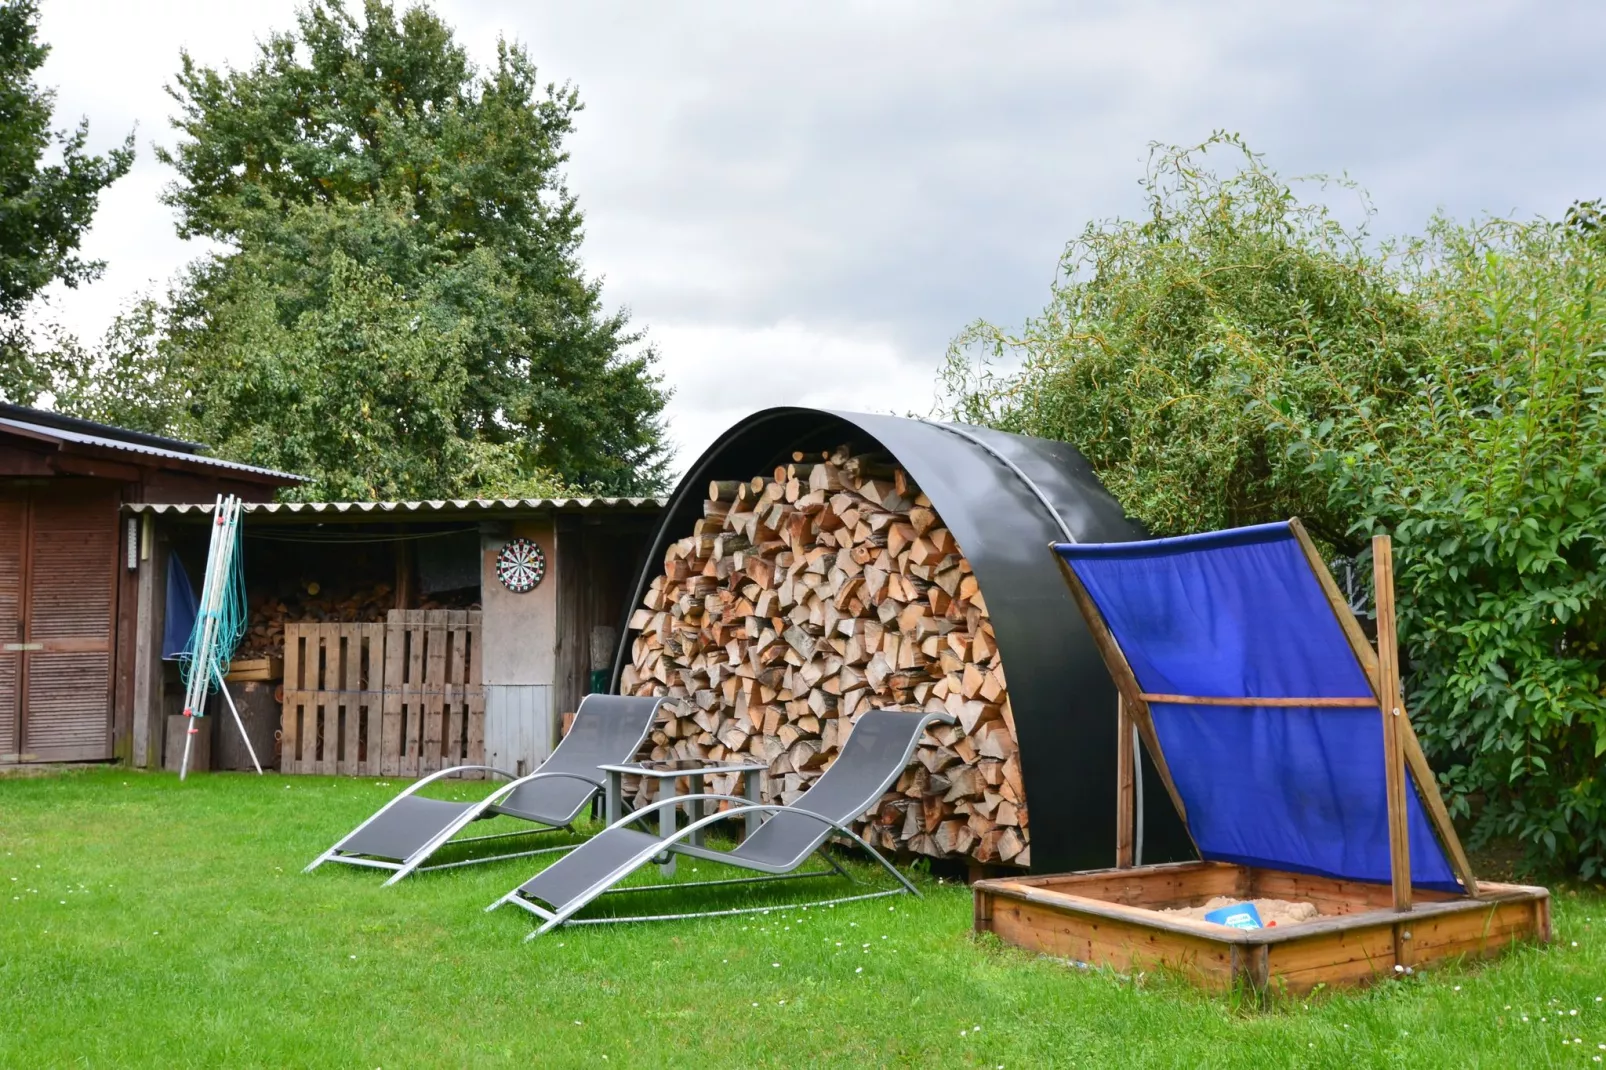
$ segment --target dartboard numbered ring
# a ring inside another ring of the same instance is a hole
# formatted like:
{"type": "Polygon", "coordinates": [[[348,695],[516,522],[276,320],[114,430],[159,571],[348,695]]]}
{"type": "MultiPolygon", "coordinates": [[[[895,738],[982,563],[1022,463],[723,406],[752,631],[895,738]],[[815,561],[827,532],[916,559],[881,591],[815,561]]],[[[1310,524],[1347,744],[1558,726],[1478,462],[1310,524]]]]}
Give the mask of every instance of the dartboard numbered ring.
{"type": "Polygon", "coordinates": [[[516,593],[527,593],[540,584],[545,577],[546,563],[544,552],[535,541],[520,536],[507,543],[498,553],[496,561],[496,573],[501,583],[510,591],[516,593]]]}

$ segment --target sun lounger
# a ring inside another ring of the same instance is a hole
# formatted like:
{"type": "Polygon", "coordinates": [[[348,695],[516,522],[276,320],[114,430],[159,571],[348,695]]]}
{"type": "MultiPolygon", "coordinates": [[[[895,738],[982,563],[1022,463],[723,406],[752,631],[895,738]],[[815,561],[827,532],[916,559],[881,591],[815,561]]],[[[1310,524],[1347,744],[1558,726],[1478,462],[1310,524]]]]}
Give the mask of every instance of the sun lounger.
{"type": "Polygon", "coordinates": [[[467,765],[439,771],[415,782],[305,868],[307,873],[328,861],[395,871],[385,883],[390,886],[416,870],[448,868],[570,849],[551,847],[425,866],[424,862],[449,842],[462,844],[566,830],[602,787],[597,765],[627,761],[634,757],[651,728],[661,698],[594,695],[584,697],[569,732],[539,769],[523,778],[489,766],[467,765]],[[417,792],[433,782],[469,771],[486,771],[510,780],[477,802],[453,802],[422,797],[417,792]],[[453,840],[471,822],[496,816],[506,816],[537,824],[539,828],[453,840]]]}
{"type": "Polygon", "coordinates": [[[529,939],[564,924],[592,924],[737,914],[776,908],[772,906],[662,915],[576,919],[574,914],[603,894],[722,884],[736,884],[846,873],[827,856],[832,869],[800,873],[794,872],[834,834],[847,837],[862,847],[898,880],[897,888],[810,903],[810,907],[917,891],[911,883],[848,826],[871,809],[907,766],[924,729],[933,721],[953,722],[949,715],[874,709],[860,716],[833,764],[790,806],[757,805],[744,798],[714,794],[679,796],[642,809],[619,820],[488,907],[487,911],[511,903],[543,919],[529,939]],[[668,851],[764,873],[759,877],[615,888],[622,879],[668,851]],[[731,809],[694,821],[666,839],[628,826],[664,807],[695,800],[732,803],[731,809]],[[705,826],[721,820],[744,817],[753,811],[770,815],[765,822],[733,851],[718,851],[685,842],[705,826]]]}

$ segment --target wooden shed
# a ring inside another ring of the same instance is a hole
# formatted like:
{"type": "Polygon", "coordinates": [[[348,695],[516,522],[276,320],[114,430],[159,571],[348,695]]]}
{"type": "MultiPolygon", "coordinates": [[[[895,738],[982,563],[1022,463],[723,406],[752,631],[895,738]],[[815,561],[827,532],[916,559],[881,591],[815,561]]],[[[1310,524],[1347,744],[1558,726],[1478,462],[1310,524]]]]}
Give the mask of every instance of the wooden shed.
{"type": "Polygon", "coordinates": [[[278,488],[301,482],[300,477],[207,457],[199,444],[145,434],[15,405],[0,404],[0,765],[108,760],[132,754],[135,648],[133,617],[139,567],[150,552],[138,525],[119,517],[123,506],[202,499],[229,492],[251,501],[266,501],[278,488]]]}
{"type": "MultiPolygon", "coordinates": [[[[544,759],[558,738],[562,718],[592,688],[594,671],[612,664],[630,589],[663,506],[650,498],[570,498],[336,503],[256,503],[243,509],[244,566],[249,618],[246,638],[236,657],[236,695],[257,719],[272,718],[258,749],[274,756],[281,772],[410,776],[466,761],[526,772],[544,759]]],[[[180,700],[176,672],[158,659],[166,611],[167,567],[201,575],[211,503],[130,505],[127,513],[151,527],[157,552],[141,583],[137,631],[147,638],[134,717],[143,745],[132,755],[136,765],[162,764],[162,735],[180,700]]],[[[233,729],[224,725],[215,740],[226,748],[233,729]]],[[[238,768],[227,759],[213,767],[238,768]]]]}

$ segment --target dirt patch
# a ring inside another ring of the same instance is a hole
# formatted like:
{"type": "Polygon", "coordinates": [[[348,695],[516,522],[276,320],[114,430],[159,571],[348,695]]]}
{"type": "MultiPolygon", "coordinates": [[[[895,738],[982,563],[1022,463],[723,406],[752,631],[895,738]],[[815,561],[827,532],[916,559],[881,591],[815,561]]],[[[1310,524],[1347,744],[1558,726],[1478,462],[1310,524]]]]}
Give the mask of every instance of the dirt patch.
{"type": "MultiPolygon", "coordinates": [[[[1313,920],[1320,916],[1314,905],[1308,902],[1296,902],[1277,899],[1254,899],[1248,901],[1254,905],[1264,925],[1270,927],[1274,921],[1278,927],[1313,920]]],[[[1200,906],[1163,909],[1161,913],[1203,921],[1205,914],[1221,907],[1237,904],[1246,901],[1218,895],[1200,906]]]]}

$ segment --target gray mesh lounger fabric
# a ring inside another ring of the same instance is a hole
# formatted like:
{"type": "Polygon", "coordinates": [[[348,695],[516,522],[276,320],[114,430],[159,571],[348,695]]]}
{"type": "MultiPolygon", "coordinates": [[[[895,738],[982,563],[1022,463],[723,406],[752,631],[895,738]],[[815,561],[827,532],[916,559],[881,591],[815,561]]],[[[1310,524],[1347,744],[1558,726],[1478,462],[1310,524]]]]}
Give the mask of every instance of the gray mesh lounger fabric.
{"type": "MultiPolygon", "coordinates": [[[[952,720],[944,715],[890,710],[873,710],[861,716],[837,758],[813,786],[788,807],[763,807],[774,815],[734,850],[724,853],[676,843],[675,851],[773,875],[789,874],[803,864],[833,832],[852,834],[846,826],[872,806],[904,770],[926,725],[935,720],[952,720]]],[[[621,821],[573,850],[487,909],[512,902],[546,920],[537,933],[553,928],[664,850],[668,842],[626,826],[658,808],[653,806],[621,821]]],[[[753,808],[740,799],[731,799],[739,805],[700,824],[743,814],[753,808]]],[[[896,875],[890,864],[860,839],[862,845],[896,875]]],[[[658,805],[675,805],[678,799],[658,805]]]]}
{"type": "Polygon", "coordinates": [[[601,779],[597,766],[631,761],[652,724],[660,699],[626,696],[590,695],[581,702],[584,718],[578,712],[569,732],[541,767],[540,772],[576,775],[525,781],[492,808],[492,812],[553,824],[567,824],[592,797],[596,789],[574,776],[593,781],[601,779]]]}
{"type": "MultiPolygon", "coordinates": [[[[591,695],[583,699],[569,732],[537,771],[522,778],[484,766],[465,766],[441,771],[415,782],[307,867],[309,871],[328,861],[395,870],[389,884],[420,868],[425,860],[471,822],[501,814],[546,826],[531,833],[567,827],[601,787],[598,765],[631,760],[652,726],[661,699],[650,697],[591,695]],[[427,784],[451,774],[482,768],[511,780],[475,802],[448,802],[414,794],[427,784]]],[[[542,852],[525,851],[472,861],[490,861],[542,852]]]]}

